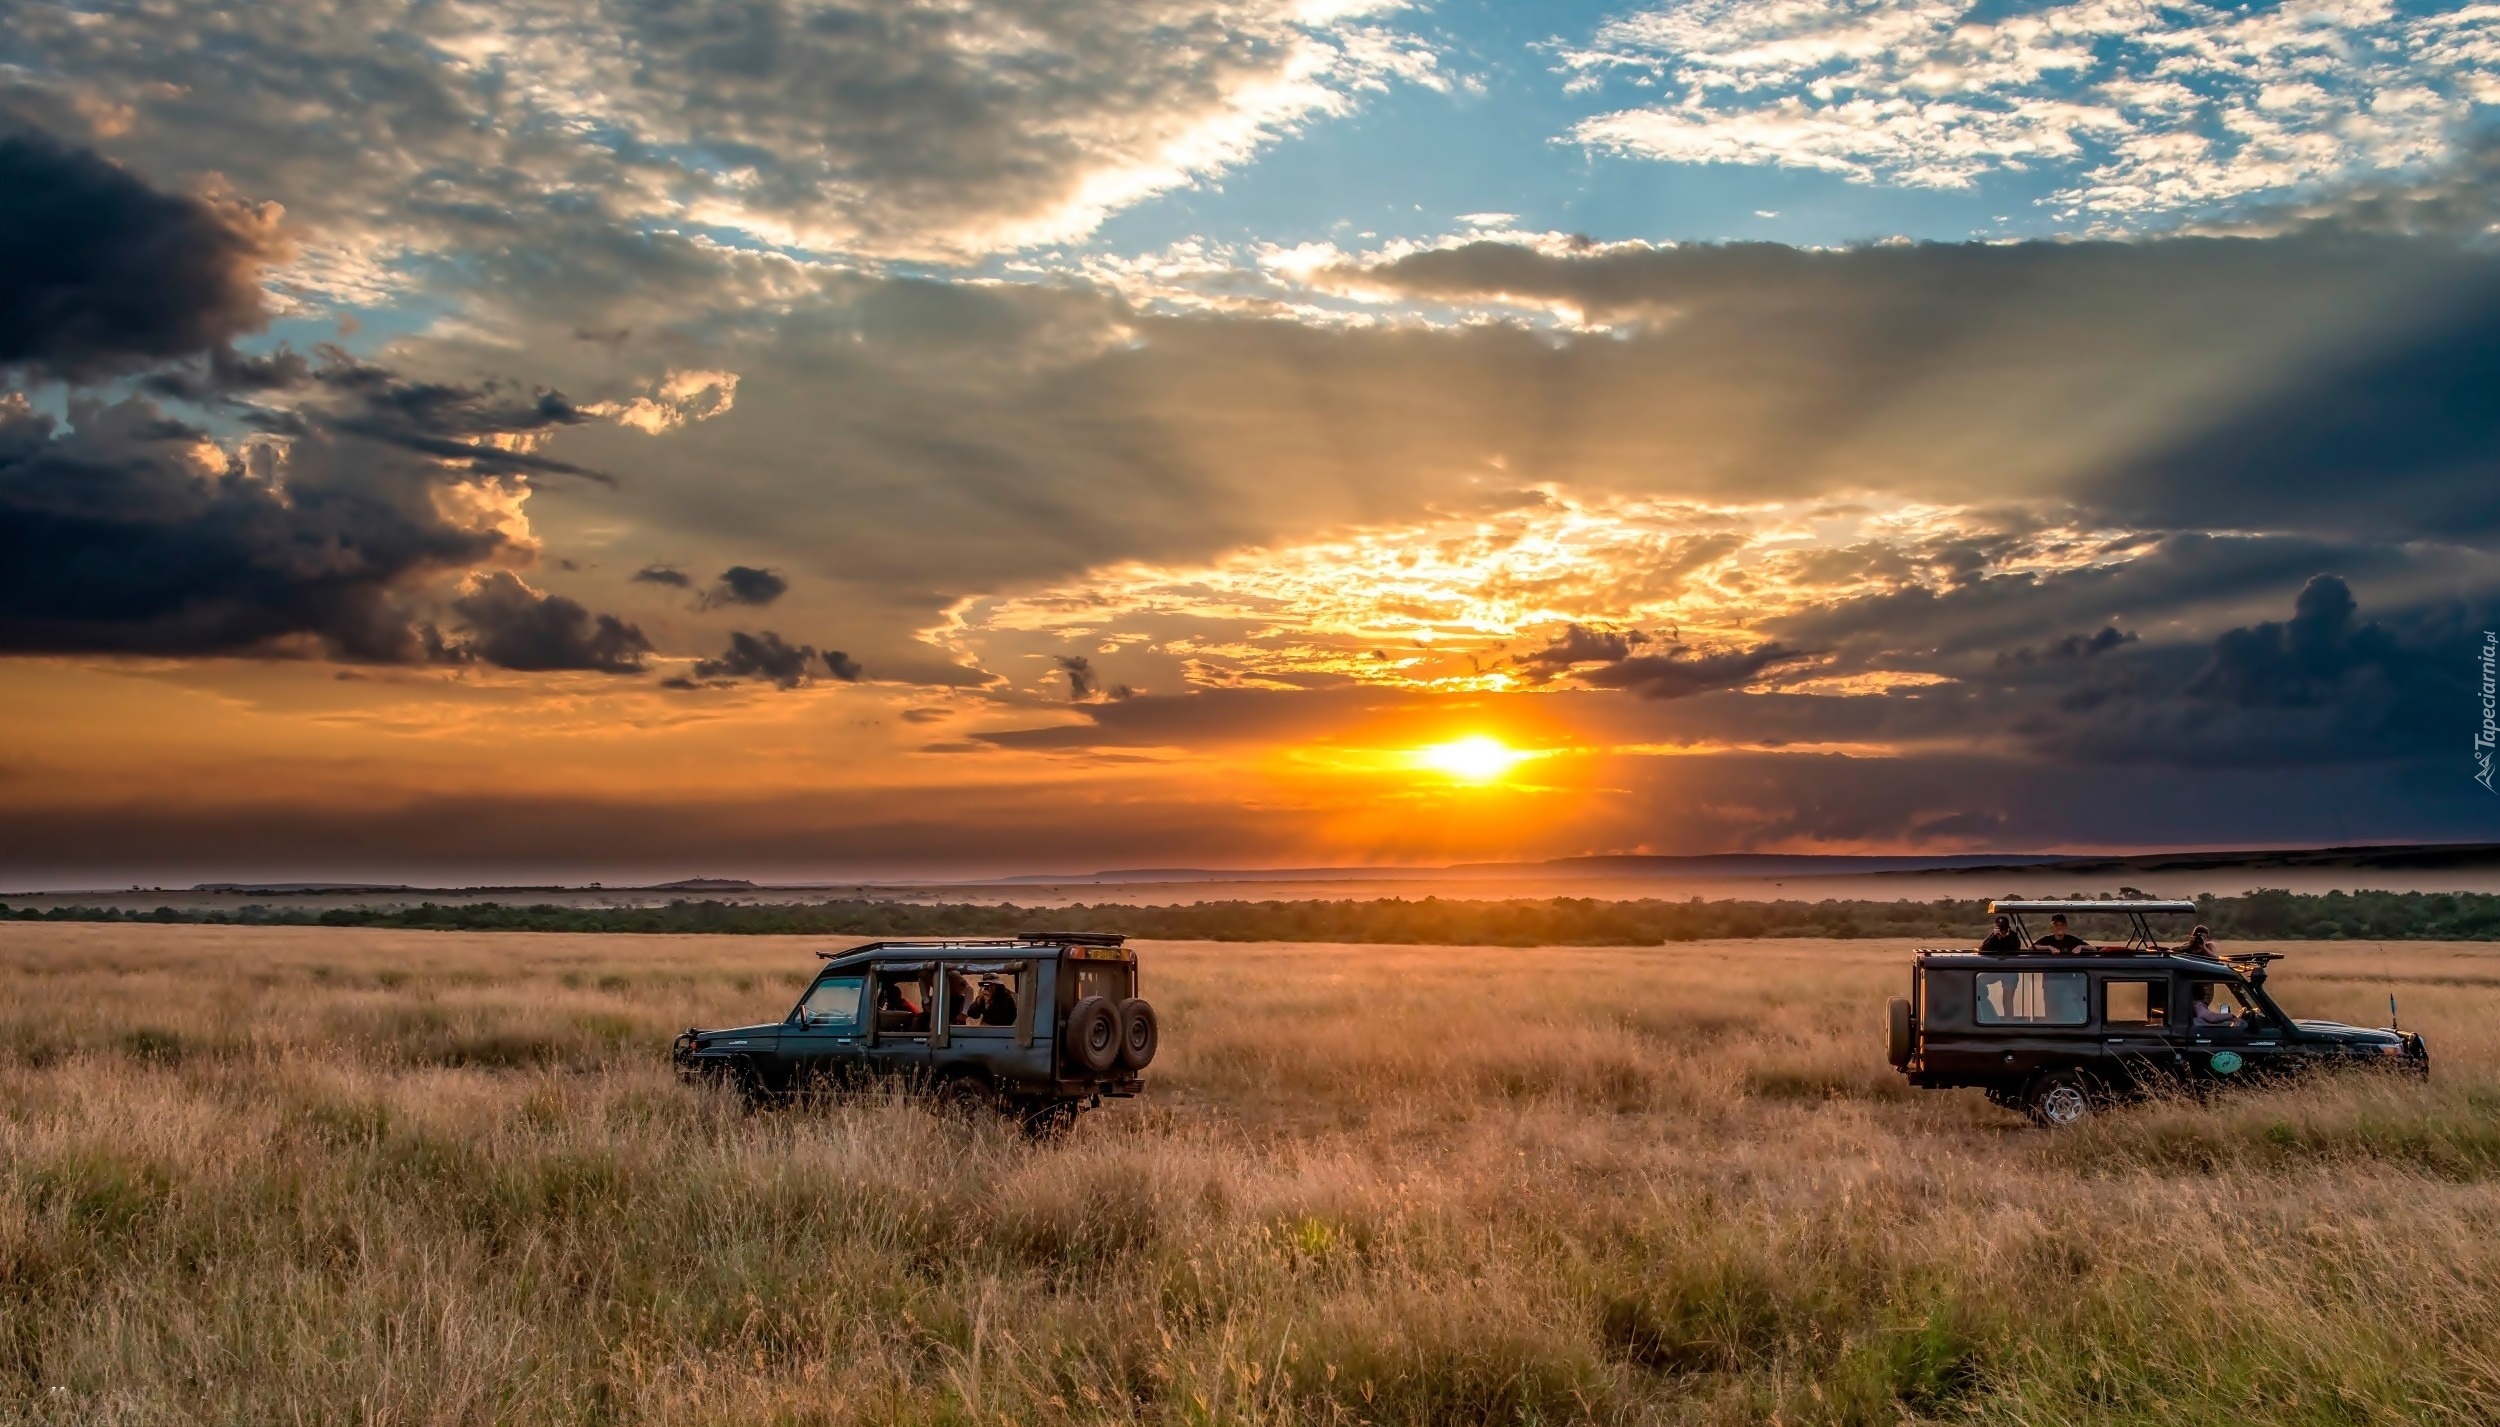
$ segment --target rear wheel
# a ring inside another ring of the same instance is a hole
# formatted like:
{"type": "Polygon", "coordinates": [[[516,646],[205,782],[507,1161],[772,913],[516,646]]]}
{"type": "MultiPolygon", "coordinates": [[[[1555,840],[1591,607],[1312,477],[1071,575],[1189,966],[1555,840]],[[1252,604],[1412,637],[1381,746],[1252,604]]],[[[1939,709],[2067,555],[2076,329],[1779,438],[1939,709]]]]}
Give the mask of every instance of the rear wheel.
{"type": "Polygon", "coordinates": [[[2091,1088],[2082,1076],[2073,1071],[2048,1073],[2035,1082],[2027,1098],[2026,1110],[2035,1123],[2045,1128],[2062,1128],[2077,1124],[2090,1117],[2095,1107],[2091,1088]]]}
{"type": "Polygon", "coordinates": [[[1906,998],[1896,997],[1889,1001],[1887,1011],[1887,1050],[1890,1064],[1897,1069],[1908,1066],[1912,1055],[1912,1024],[1910,1003],[1906,998]]]}
{"type": "Polygon", "coordinates": [[[1159,1026],[1153,1007],[1142,998],[1131,998],[1120,1003],[1119,1016],[1121,1039],[1118,1056],[1120,1066],[1132,1072],[1141,1071],[1151,1063],[1159,1043],[1159,1026]]]}
{"type": "Polygon", "coordinates": [[[1071,1010],[1063,1028],[1064,1053],[1071,1067],[1082,1073],[1097,1075],[1107,1074],[1117,1066],[1122,1046],[1121,1016],[1111,1002],[1100,996],[1089,996],[1079,1000],[1071,1010]]]}
{"type": "Polygon", "coordinates": [[[1054,1142],[1066,1137],[1073,1128],[1079,1115],[1080,1105],[1074,1101],[1046,1101],[1016,1106],[1015,1118],[1019,1127],[1028,1138],[1038,1143],[1054,1142]]]}
{"type": "Polygon", "coordinates": [[[971,1121],[993,1115],[999,1107],[998,1097],[986,1077],[976,1074],[957,1074],[944,1077],[933,1088],[932,1100],[939,1113],[949,1118],[971,1121]]]}

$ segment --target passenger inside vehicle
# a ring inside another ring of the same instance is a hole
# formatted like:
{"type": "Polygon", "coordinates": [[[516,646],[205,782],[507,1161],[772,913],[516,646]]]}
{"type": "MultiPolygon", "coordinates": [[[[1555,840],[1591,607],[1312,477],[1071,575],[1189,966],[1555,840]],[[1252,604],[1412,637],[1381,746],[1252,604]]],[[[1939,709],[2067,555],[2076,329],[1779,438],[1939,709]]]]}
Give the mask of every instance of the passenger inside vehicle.
{"type": "Polygon", "coordinates": [[[2023,947],[2021,937],[2014,931],[2011,915],[2000,914],[1995,917],[1994,929],[1979,945],[1978,950],[1983,953],[2009,953],[2022,951],[2023,947]]]}
{"type": "Polygon", "coordinates": [[[995,975],[985,975],[966,1006],[964,1018],[967,1023],[985,1026],[1013,1026],[1017,1019],[1017,1007],[1013,991],[995,975]]]}
{"type": "Polygon", "coordinates": [[[2199,923],[2193,928],[2188,940],[2181,949],[2182,954],[2216,959],[2218,955],[2207,927],[2199,923]]]}
{"type": "Polygon", "coordinates": [[[878,978],[877,1011],[878,1029],[882,1032],[909,1033],[926,1033],[930,1027],[923,999],[925,993],[916,979],[881,974],[878,978]]]}
{"type": "Polygon", "coordinates": [[[2034,944],[2036,949],[2064,953],[2069,953],[2089,948],[2089,943],[2069,931],[2067,919],[2062,913],[2052,916],[2050,933],[2039,938],[2034,944]]]}

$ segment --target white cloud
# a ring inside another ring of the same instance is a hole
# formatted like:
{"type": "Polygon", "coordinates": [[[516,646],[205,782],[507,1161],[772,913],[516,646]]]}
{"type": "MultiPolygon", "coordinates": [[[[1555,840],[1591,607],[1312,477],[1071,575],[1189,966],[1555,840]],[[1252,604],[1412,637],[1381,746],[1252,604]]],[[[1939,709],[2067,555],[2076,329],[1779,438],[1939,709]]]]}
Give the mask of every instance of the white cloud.
{"type": "Polygon", "coordinates": [[[215,172],[241,193],[277,200],[319,240],[296,288],[369,301],[403,268],[557,220],[618,227],[685,226],[820,253],[949,261],[1082,236],[1119,207],[1236,166],[1271,139],[1393,83],[1445,85],[1432,49],[1381,19],[1384,4],[1251,0],[502,0],[215,3],[211,0],[106,1],[92,5],[15,7],[0,34],[0,103],[99,145],[161,180],[192,181],[215,172]]]}
{"type": "Polygon", "coordinates": [[[2066,175],[2055,200],[2072,209],[2107,216],[2192,210],[2372,172],[2423,166],[2449,155],[2474,106],[2500,92],[2500,6],[2474,5],[2430,15],[2408,14],[2387,0],[2328,0],[2296,8],[2237,8],[2131,0],[2075,0],[1986,19],[1975,0],[1682,0],[1605,25],[1588,46],[1564,53],[1574,88],[1599,88],[1608,76],[1633,76],[1663,86],[1664,101],[1606,112],[1578,124],[1573,137],[1590,146],[1676,162],[1774,164],[1919,186],[1959,188],[1992,171],[2047,167],[2066,175]]]}

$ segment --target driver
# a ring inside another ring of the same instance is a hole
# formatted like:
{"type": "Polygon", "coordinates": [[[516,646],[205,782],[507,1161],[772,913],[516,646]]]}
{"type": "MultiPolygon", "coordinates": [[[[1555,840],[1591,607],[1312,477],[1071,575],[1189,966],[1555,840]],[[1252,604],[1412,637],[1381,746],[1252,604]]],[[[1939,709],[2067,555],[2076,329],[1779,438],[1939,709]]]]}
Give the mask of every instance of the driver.
{"type": "Polygon", "coordinates": [[[2193,994],[2193,1023],[2198,1026],[2225,1026],[2238,1024],[2239,1017],[2229,1008],[2215,1005],[2217,983],[2201,982],[2196,984],[2193,994]]]}

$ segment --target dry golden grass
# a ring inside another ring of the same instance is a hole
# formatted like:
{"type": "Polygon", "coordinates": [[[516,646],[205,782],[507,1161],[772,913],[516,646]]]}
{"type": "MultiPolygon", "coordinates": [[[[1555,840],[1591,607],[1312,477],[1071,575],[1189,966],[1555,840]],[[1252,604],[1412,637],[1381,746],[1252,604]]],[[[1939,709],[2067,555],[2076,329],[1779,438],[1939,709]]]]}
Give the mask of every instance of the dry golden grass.
{"type": "Polygon", "coordinates": [[[2033,1132],[1968,1092],[1913,1094],[1881,1063],[1880,1007],[1907,979],[1900,944],[1772,942],[1613,951],[1147,945],[1144,978],[1166,1027],[1149,1097],[1104,1111],[1049,1148],[889,1102],[754,1116],[667,1075],[670,1032],[778,1016],[813,963],[803,941],[0,925],[0,1419],[46,1421],[1218,1423],[1679,1422],[2460,1422],[2500,1419],[2500,948],[2299,946],[2274,983],[2294,1013],[2380,1021],[2390,977],[2435,1051],[2431,1086],[2368,1078],[2303,1093],[2131,1110],[2071,1136],[2033,1132]]]}

